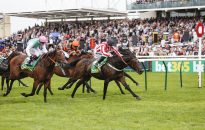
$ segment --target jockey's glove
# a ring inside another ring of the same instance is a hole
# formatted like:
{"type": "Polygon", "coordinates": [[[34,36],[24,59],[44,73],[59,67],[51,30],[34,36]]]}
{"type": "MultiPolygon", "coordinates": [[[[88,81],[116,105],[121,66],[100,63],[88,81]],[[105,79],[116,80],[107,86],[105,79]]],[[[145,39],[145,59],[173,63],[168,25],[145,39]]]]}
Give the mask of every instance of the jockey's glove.
{"type": "Polygon", "coordinates": [[[35,55],[34,55],[29,58],[36,60],[38,57],[35,55]]]}

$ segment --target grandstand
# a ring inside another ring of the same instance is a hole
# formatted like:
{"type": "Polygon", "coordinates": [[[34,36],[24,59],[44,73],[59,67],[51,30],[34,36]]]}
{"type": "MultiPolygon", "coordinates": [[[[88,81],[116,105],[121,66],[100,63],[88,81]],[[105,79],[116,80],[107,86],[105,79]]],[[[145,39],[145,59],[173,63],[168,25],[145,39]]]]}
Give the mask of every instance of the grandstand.
{"type": "Polygon", "coordinates": [[[3,13],[0,13],[0,38],[2,38],[10,35],[11,31],[10,33],[10,17],[3,15],[3,13]]]}
{"type": "MultiPolygon", "coordinates": [[[[139,16],[143,16],[145,12],[152,12],[152,15],[149,17],[167,17],[186,16],[204,16],[205,14],[205,1],[203,0],[146,0],[148,1],[142,0],[127,0],[127,9],[129,13],[133,13],[138,12],[143,14],[139,16]]],[[[149,14],[150,16],[150,13],[149,14]]]]}

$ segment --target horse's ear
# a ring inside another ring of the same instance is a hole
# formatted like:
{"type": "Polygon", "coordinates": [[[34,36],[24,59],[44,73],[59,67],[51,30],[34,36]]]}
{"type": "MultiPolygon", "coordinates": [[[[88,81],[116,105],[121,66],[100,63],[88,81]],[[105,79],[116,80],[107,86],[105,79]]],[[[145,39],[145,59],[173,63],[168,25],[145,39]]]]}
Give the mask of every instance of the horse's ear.
{"type": "Polygon", "coordinates": [[[63,46],[57,45],[56,48],[58,50],[63,50],[62,47],[63,46]]]}

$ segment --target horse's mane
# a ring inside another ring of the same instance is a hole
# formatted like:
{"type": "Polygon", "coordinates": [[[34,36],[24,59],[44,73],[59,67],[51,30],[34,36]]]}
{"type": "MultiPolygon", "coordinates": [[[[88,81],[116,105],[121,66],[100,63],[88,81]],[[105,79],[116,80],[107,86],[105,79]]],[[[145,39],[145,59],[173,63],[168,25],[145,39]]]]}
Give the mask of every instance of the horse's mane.
{"type": "Polygon", "coordinates": [[[51,56],[55,55],[57,50],[52,50],[54,51],[50,51],[42,55],[41,60],[45,59],[49,56],[51,56]]]}
{"type": "Polygon", "coordinates": [[[20,54],[21,54],[21,52],[16,51],[12,52],[8,57],[7,60],[9,61],[14,57],[20,54]]]}
{"type": "Polygon", "coordinates": [[[122,55],[126,57],[129,56],[131,58],[135,58],[134,52],[133,54],[129,49],[124,49],[121,47],[119,47],[118,50],[122,55]]]}

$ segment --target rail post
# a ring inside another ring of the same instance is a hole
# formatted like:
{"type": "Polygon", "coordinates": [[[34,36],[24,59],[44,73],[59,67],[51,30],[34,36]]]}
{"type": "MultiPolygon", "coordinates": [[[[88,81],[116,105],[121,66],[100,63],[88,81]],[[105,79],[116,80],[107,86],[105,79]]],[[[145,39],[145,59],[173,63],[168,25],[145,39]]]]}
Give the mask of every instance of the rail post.
{"type": "Polygon", "coordinates": [[[183,87],[182,78],[182,66],[184,62],[182,61],[180,65],[180,81],[181,89],[183,87]]]}
{"type": "Polygon", "coordinates": [[[145,67],[144,62],[142,62],[142,65],[144,69],[145,75],[145,91],[147,91],[147,74],[146,65],[145,67]]]}
{"type": "Polygon", "coordinates": [[[167,89],[167,67],[165,62],[163,61],[162,61],[164,65],[165,69],[165,92],[167,89]]]}

